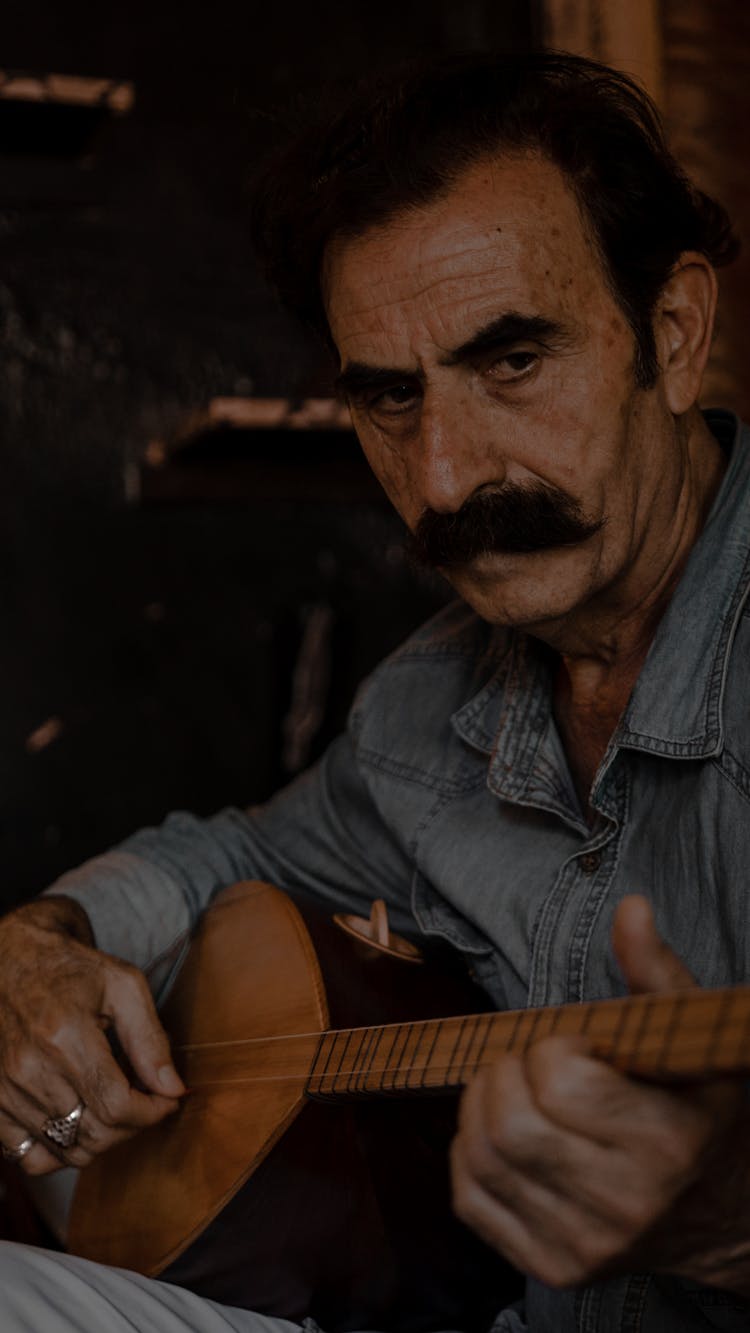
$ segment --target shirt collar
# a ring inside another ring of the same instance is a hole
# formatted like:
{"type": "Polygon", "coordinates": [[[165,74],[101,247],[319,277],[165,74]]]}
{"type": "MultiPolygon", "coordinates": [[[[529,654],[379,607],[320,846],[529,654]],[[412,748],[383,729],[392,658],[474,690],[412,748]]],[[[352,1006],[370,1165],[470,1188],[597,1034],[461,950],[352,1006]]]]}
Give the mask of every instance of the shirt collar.
{"type": "MultiPolygon", "coordinates": [[[[750,431],[729,412],[711,411],[704,415],[729,457],[726,471],[701,534],[694,547],[662,621],[613,740],[616,745],[677,757],[698,758],[718,753],[723,745],[722,705],[727,666],[736,628],[750,585],[750,431]]],[[[451,718],[456,732],[471,745],[488,753],[507,748],[509,726],[516,735],[516,744],[525,750],[530,734],[543,732],[549,713],[549,677],[544,650],[526,636],[497,630],[509,649],[491,680],[451,718]]],[[[519,782],[518,756],[504,755],[503,769],[519,782]]]]}

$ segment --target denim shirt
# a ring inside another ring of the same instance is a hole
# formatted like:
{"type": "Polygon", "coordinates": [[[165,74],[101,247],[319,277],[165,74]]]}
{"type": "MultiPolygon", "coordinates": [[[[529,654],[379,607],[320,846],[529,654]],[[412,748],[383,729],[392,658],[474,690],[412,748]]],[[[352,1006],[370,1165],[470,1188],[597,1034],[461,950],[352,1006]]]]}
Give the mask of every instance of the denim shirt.
{"type": "MultiPolygon", "coordinates": [[[[750,577],[750,432],[727,413],[707,417],[729,458],[723,481],[592,785],[590,822],[584,820],[551,710],[551,656],[542,644],[518,632],[490,627],[463,605],[453,604],[420,630],[376,670],[357,695],[347,731],[314,768],[264,806],[247,812],[229,809],[206,821],[178,813],[60,879],[50,891],[75,897],[89,914],[98,946],[146,969],[157,984],[169,973],[199,915],[220,887],[252,876],[313,893],[333,908],[367,912],[374,896],[386,897],[395,929],[448,941],[462,953],[498,1008],[553,1004],[619,995],[625,988],[610,948],[611,919],[620,897],[635,890],[649,895],[663,936],[706,987],[750,981],[750,932],[746,921],[750,853],[750,618],[745,609],[750,577]]],[[[523,1304],[499,1314],[492,1333],[678,1333],[750,1329],[750,1306],[731,1294],[663,1276],[636,1273],[579,1290],[556,1291],[530,1279],[523,1304]]]]}

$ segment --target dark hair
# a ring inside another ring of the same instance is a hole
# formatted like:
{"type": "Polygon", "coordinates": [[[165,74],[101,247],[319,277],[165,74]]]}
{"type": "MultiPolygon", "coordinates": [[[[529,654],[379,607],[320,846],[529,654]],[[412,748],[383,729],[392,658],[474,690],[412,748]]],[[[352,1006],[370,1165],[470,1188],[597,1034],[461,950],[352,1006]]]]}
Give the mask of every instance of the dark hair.
{"type": "Polygon", "coordinates": [[[681,252],[697,250],[717,266],[734,259],[739,246],[724,208],[692,184],[667,148],[658,112],[647,94],[628,76],[596,62],[563,53],[547,52],[519,56],[469,55],[440,57],[407,66],[362,87],[346,109],[305,130],[266,171],[256,186],[253,214],[254,241],[268,274],[285,304],[330,339],[319,283],[325,248],[334,237],[356,237],[412,207],[425,204],[447,192],[470,165],[503,152],[538,152],[561,169],[573,189],[599,251],[612,291],[636,336],[636,378],[643,387],[654,383],[658,369],[652,319],[657,300],[681,252]]]}

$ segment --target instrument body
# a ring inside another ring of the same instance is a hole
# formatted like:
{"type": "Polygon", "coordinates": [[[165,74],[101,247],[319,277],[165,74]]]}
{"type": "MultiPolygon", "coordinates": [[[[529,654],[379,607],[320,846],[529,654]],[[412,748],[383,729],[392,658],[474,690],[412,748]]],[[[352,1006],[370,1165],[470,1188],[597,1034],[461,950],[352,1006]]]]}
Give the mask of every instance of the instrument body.
{"type": "Polygon", "coordinates": [[[454,1217],[450,1207],[448,1148],[455,1129],[456,1095],[329,1100],[308,1097],[305,1087],[325,1030],[404,1022],[486,1009],[488,999],[462,975],[407,964],[344,933],[325,914],[266,885],[252,883],[225,891],[206,915],[162,1015],[189,1092],[176,1116],[107,1152],[82,1173],[71,1215],[68,1248],[85,1257],[162,1277],[212,1299],[301,1322],[308,1314],[330,1333],[370,1327],[412,1333],[442,1328],[483,1329],[522,1288],[519,1276],[454,1217]],[[280,1062],[286,1057],[302,1071],[295,1077],[280,1062]],[[265,1045],[265,1037],[290,1038],[265,1045]]]}

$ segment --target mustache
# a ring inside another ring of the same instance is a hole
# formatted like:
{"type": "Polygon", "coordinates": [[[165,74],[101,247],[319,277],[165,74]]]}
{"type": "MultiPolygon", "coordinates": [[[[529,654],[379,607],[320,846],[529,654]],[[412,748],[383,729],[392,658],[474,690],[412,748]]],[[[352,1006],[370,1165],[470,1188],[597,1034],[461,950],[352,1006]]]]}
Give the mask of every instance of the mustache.
{"type": "Polygon", "coordinates": [[[440,513],[427,509],[420,518],[414,532],[407,541],[408,554],[418,565],[446,570],[463,565],[480,556],[493,553],[526,553],[582,542],[600,530],[604,520],[592,521],[587,519],[578,502],[561,489],[541,483],[532,487],[510,485],[498,491],[482,491],[471,497],[454,513],[440,513]]]}

